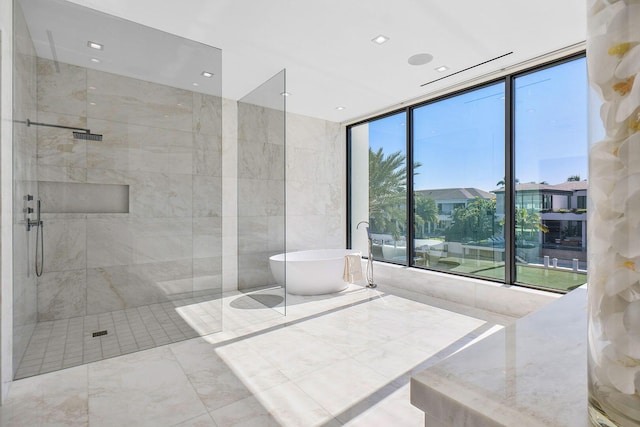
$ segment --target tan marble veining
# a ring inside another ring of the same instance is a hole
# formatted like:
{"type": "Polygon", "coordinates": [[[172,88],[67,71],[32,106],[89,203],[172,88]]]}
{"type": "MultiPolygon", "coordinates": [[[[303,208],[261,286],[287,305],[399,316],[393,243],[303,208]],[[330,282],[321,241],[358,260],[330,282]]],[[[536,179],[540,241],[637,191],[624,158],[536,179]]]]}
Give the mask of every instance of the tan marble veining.
{"type": "Polygon", "coordinates": [[[89,417],[92,425],[99,426],[128,425],[147,426],[174,425],[205,413],[205,407],[198,397],[170,349],[166,346],[155,349],[111,359],[88,366],[89,417]],[[148,392],[140,393],[141,383],[148,392]]]}
{"type": "Polygon", "coordinates": [[[81,67],[63,63],[55,63],[51,60],[42,58],[38,58],[37,64],[38,68],[38,110],[43,111],[86,117],[87,113],[87,80],[86,69],[81,67]]]}
{"type": "Polygon", "coordinates": [[[193,131],[198,134],[206,134],[220,138],[222,129],[220,125],[222,118],[222,98],[210,95],[206,95],[194,91],[193,96],[193,131]]]}
{"type": "MultiPolygon", "coordinates": [[[[220,289],[221,261],[202,263],[196,283],[183,275],[155,278],[152,271],[132,265],[158,265],[191,258],[195,253],[202,258],[214,259],[221,255],[220,242],[221,227],[217,226],[194,237],[191,232],[191,222],[179,221],[178,229],[172,226],[178,218],[188,220],[194,213],[203,218],[220,217],[220,178],[191,177],[195,173],[220,177],[220,126],[221,98],[200,95],[104,73],[90,71],[87,78],[82,77],[83,70],[72,66],[62,66],[60,75],[51,74],[51,63],[42,62],[43,107],[40,116],[57,122],[91,128],[93,132],[103,134],[104,141],[70,142],[57,133],[43,135],[40,142],[41,179],[130,185],[130,212],[126,217],[97,214],[78,218],[61,214],[54,221],[77,219],[81,229],[86,231],[86,249],[87,279],[81,288],[87,296],[84,305],[93,313],[164,300],[166,292],[220,289]],[[63,94],[72,94],[75,100],[59,111],[46,107],[63,94]],[[81,98],[77,92],[82,85],[86,86],[85,104],[89,103],[89,111],[81,111],[74,107],[81,98]],[[206,164],[200,166],[194,158],[199,150],[207,153],[206,164]],[[201,192],[203,197],[193,202],[194,191],[201,192]],[[144,92],[154,95],[143,101],[144,92]]],[[[49,262],[54,270],[74,269],[78,265],[58,263],[57,259],[76,259],[74,248],[56,253],[49,262]]],[[[68,301],[69,306],[54,310],[50,307],[53,301],[59,306],[63,301],[55,299],[44,305],[47,319],[55,312],[62,313],[76,310],[78,302],[68,301]]]]}
{"type": "Polygon", "coordinates": [[[69,270],[57,272],[45,272],[38,280],[38,321],[44,321],[81,316],[86,313],[86,289],[87,273],[85,269],[69,270]]]}
{"type": "Polygon", "coordinates": [[[50,272],[81,269],[86,267],[86,224],[84,220],[80,219],[49,219],[44,226],[48,237],[44,241],[44,253],[46,254],[44,262],[44,271],[50,272]]]}
{"type": "MultiPolygon", "coordinates": [[[[63,167],[86,168],[86,152],[87,142],[82,140],[73,139],[73,134],[71,130],[47,127],[41,126],[37,126],[38,164],[42,164],[63,167]]],[[[82,116],[78,116],[56,113],[39,111],[37,120],[31,119],[33,121],[50,124],[82,128],[86,128],[86,118],[82,116]]]]}
{"type": "Polygon", "coordinates": [[[194,137],[194,147],[192,159],[193,161],[192,170],[195,174],[213,176],[222,176],[222,155],[221,138],[207,134],[196,134],[194,137]]]}
{"type": "Polygon", "coordinates": [[[193,175],[193,193],[195,196],[193,199],[193,217],[220,217],[222,214],[222,202],[221,198],[222,190],[222,181],[221,177],[217,176],[193,175]]]}
{"type": "MultiPolygon", "coordinates": [[[[289,426],[392,425],[400,427],[421,425],[424,415],[409,403],[408,375],[416,369],[430,366],[442,357],[458,350],[482,330],[490,330],[498,325],[486,321],[492,314],[478,312],[476,318],[442,308],[447,303],[433,299],[429,305],[353,285],[343,292],[328,296],[306,297],[289,296],[289,314],[285,317],[249,296],[238,292],[226,293],[223,301],[224,331],[133,354],[95,362],[88,365],[16,381],[5,406],[0,408],[0,424],[17,426],[17,420],[36,425],[135,425],[171,426],[182,425],[254,426],[258,425],[289,426]],[[424,340],[410,339],[411,334],[423,334],[424,340]]],[[[205,300],[199,312],[195,303],[175,307],[175,312],[193,328],[207,326],[196,322],[197,315],[213,319],[205,300]]],[[[132,316],[134,311],[126,310],[109,315],[86,316],[85,323],[118,328],[122,316],[132,316]]],[[[131,337],[144,342],[132,322],[128,336],[123,329],[119,349],[131,337]]],[[[108,352],[113,344],[103,344],[101,352],[108,352]]],[[[145,313],[135,310],[138,315],[152,315],[151,310],[145,313]]]]}
{"type": "MultiPolygon", "coordinates": [[[[4,344],[1,356],[4,366],[9,366],[10,358],[13,362],[13,374],[24,353],[37,320],[37,291],[33,263],[34,259],[31,250],[35,241],[35,233],[27,232],[22,222],[25,205],[23,197],[28,194],[34,195],[37,191],[37,128],[15,123],[13,127],[13,159],[3,159],[3,169],[13,169],[13,225],[13,266],[14,282],[21,285],[13,287],[13,330],[9,332],[13,334],[13,348],[4,344]]],[[[37,62],[35,49],[20,5],[15,3],[13,22],[13,88],[3,86],[2,90],[13,90],[13,119],[22,121],[37,116],[37,62]]],[[[10,123],[3,122],[1,126],[4,134],[10,123]]],[[[8,343],[11,338],[3,335],[3,343],[8,343]]],[[[3,70],[9,68],[11,62],[2,64],[3,70]]],[[[9,320],[4,312],[2,321],[9,320]]],[[[8,285],[10,290],[11,283],[3,283],[3,287],[8,285]]],[[[4,42],[8,34],[2,34],[4,42]]],[[[2,140],[3,147],[8,141],[2,140]]]]}
{"type": "Polygon", "coordinates": [[[87,70],[87,85],[96,88],[87,92],[87,101],[92,104],[86,113],[88,117],[117,122],[138,124],[153,127],[192,131],[192,116],[193,100],[191,92],[103,72],[92,70],[87,70]]]}
{"type": "Polygon", "coordinates": [[[12,384],[9,397],[0,409],[0,424],[7,427],[38,426],[89,426],[88,401],[88,387],[87,366],[82,366],[39,376],[27,381],[17,381],[12,384]]]}
{"type": "Polygon", "coordinates": [[[515,425],[524,426],[589,426],[587,413],[586,326],[586,289],[579,288],[534,313],[495,333],[414,376],[411,385],[411,402],[444,425],[493,426],[515,425]]]}
{"type": "Polygon", "coordinates": [[[87,182],[87,168],[82,168],[38,164],[38,180],[41,181],[70,182],[78,182],[83,183],[87,182]]]}

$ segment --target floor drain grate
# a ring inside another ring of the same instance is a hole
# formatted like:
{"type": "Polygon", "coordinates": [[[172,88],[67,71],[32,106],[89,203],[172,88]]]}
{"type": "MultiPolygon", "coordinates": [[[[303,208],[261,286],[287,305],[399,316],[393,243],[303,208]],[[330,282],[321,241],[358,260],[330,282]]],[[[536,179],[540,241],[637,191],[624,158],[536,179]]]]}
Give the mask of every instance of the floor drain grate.
{"type": "Polygon", "coordinates": [[[107,330],[100,330],[102,331],[93,332],[92,335],[93,337],[97,337],[105,335],[107,335],[107,330]]]}

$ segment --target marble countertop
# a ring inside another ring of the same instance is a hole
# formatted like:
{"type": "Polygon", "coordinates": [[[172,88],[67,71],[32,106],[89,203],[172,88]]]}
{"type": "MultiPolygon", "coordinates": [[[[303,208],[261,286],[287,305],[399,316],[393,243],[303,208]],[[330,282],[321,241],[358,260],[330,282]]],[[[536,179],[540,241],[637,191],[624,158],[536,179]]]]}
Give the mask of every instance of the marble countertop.
{"type": "Polygon", "coordinates": [[[495,333],[414,376],[411,381],[411,403],[426,413],[426,418],[432,425],[453,426],[540,426],[585,427],[589,425],[587,410],[587,290],[581,287],[495,333]]]}

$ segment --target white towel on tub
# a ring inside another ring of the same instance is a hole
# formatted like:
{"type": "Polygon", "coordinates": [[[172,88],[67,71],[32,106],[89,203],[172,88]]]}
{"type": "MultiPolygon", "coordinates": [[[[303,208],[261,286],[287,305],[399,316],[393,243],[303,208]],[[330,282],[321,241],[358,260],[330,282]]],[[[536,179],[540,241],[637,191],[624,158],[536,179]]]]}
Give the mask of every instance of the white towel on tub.
{"type": "Polygon", "coordinates": [[[361,254],[349,254],[345,256],[345,263],[344,274],[343,278],[345,282],[352,283],[363,279],[362,269],[361,264],[361,254]]]}

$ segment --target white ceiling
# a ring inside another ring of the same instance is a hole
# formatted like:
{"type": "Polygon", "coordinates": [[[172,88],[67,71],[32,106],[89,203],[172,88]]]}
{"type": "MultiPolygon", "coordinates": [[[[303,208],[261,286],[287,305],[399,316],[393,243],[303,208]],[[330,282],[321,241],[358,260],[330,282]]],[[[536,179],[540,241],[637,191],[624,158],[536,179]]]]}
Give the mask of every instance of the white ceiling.
{"type": "MultiPolygon", "coordinates": [[[[584,41],[586,32],[586,2],[582,0],[393,0],[181,0],[71,0],[75,3],[222,49],[222,93],[224,97],[238,100],[282,69],[287,69],[287,109],[297,113],[342,122],[374,113],[393,105],[424,96],[463,81],[584,41]],[[512,54],[424,87],[420,85],[509,52],[512,54]],[[408,65],[408,57],[418,53],[430,53],[434,59],[425,66],[408,65]],[[370,40],[381,33],[391,39],[381,46],[370,40]],[[448,72],[439,73],[433,69],[441,65],[449,66],[448,72]],[[345,106],[344,110],[336,110],[336,106],[345,106]]],[[[92,34],[80,34],[80,23],[71,26],[82,40],[91,39],[92,34]]],[[[150,49],[149,55],[159,55],[159,51],[150,49]]]]}

